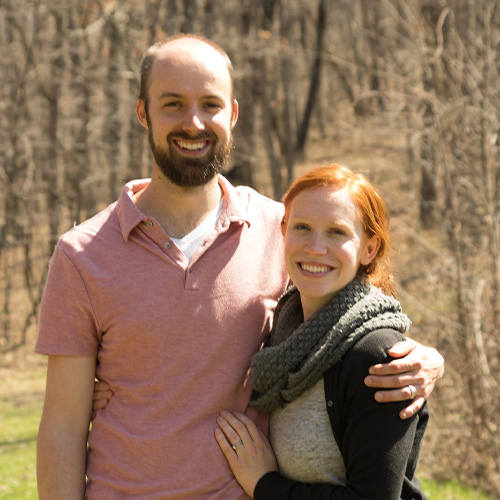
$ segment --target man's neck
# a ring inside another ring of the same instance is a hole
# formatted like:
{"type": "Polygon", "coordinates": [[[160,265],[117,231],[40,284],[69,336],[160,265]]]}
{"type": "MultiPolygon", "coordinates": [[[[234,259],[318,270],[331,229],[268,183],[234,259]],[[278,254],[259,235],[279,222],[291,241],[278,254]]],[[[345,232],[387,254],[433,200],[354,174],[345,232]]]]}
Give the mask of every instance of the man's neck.
{"type": "Polygon", "coordinates": [[[155,218],[160,224],[168,235],[175,238],[181,238],[188,234],[198,226],[217,205],[221,199],[222,193],[217,176],[212,179],[205,185],[187,188],[174,185],[154,169],[150,185],[145,190],[138,194],[135,201],[138,208],[146,215],[155,218]]]}

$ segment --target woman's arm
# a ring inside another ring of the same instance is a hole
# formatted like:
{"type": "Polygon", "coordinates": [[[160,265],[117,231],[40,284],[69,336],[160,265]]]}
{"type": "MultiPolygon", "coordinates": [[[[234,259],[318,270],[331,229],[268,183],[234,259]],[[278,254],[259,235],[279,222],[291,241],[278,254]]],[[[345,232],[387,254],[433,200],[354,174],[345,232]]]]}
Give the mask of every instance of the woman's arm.
{"type": "Polygon", "coordinates": [[[346,355],[342,362],[325,376],[325,395],[334,402],[332,408],[328,410],[333,431],[343,456],[346,468],[346,489],[353,492],[355,498],[373,498],[388,500],[404,498],[424,498],[418,480],[413,479],[423,435],[428,419],[428,410],[426,406],[415,416],[406,420],[399,419],[399,413],[407,403],[405,401],[378,404],[374,397],[374,390],[362,384],[367,368],[377,362],[386,363],[390,358],[388,352],[395,341],[401,338],[400,333],[387,329],[375,331],[361,339],[346,355]]]}

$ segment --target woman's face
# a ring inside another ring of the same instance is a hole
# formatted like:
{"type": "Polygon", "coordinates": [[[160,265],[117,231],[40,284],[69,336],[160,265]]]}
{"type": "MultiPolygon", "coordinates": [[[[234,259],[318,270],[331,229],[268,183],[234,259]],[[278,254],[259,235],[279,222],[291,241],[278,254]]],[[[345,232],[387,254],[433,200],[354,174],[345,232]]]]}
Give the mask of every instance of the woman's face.
{"type": "Polygon", "coordinates": [[[284,232],[285,242],[285,261],[290,277],[299,290],[305,319],[321,307],[339,291],[355,278],[360,265],[368,265],[375,256],[379,246],[378,237],[369,238],[363,230],[362,221],[357,208],[346,189],[336,189],[332,187],[317,187],[301,191],[291,202],[287,224],[284,232]]]}

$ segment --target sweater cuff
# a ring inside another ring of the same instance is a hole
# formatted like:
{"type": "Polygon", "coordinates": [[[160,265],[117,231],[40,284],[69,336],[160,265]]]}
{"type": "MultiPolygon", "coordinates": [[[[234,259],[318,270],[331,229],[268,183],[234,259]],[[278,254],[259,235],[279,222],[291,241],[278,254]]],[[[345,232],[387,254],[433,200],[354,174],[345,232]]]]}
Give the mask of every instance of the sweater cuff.
{"type": "Polygon", "coordinates": [[[279,499],[284,490],[285,485],[287,484],[288,480],[276,471],[272,471],[267,473],[259,479],[254,490],[254,500],[275,500],[279,499]]]}

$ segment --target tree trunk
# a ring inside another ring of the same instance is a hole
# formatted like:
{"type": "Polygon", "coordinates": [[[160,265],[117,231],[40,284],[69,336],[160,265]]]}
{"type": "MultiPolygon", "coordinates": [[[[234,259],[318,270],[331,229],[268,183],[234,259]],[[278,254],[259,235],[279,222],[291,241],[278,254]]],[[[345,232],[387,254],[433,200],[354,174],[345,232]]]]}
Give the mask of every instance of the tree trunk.
{"type": "Polygon", "coordinates": [[[310,82],[307,100],[303,116],[298,132],[296,148],[297,152],[303,153],[307,139],[312,115],[317,99],[320,84],[320,80],[324,51],[324,42],[327,26],[327,19],[329,8],[329,0],[319,0],[317,13],[316,28],[316,40],[314,58],[310,73],[310,82]]]}

